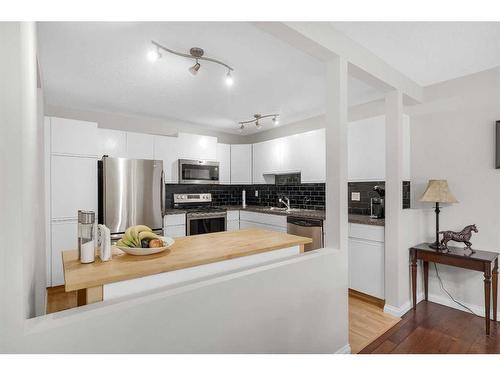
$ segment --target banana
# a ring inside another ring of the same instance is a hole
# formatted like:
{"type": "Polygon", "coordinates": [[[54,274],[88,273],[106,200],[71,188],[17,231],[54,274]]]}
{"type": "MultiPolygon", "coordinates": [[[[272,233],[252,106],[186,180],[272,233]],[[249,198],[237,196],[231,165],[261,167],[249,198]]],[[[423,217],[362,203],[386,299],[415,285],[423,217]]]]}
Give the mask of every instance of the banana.
{"type": "Polygon", "coordinates": [[[141,242],[146,239],[147,240],[158,239],[159,237],[159,236],[152,232],[144,231],[139,233],[139,239],[141,242]]]}

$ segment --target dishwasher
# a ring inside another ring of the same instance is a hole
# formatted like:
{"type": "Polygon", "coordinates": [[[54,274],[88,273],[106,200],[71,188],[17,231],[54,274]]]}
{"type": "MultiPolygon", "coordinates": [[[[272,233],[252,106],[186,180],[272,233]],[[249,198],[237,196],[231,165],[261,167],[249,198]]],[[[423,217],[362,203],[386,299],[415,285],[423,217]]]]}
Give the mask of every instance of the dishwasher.
{"type": "Polygon", "coordinates": [[[311,238],[313,242],[304,246],[304,251],[309,251],[322,248],[323,246],[323,220],[319,219],[306,218],[300,217],[289,216],[287,219],[287,233],[300,236],[311,238]]]}

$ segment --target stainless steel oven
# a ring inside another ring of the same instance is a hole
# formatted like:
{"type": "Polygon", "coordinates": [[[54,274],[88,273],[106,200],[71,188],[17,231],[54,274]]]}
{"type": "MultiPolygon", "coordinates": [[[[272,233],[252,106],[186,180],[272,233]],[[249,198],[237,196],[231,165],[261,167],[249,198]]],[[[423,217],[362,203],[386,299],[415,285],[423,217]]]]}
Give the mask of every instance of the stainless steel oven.
{"type": "Polygon", "coordinates": [[[198,160],[179,159],[178,163],[179,169],[179,183],[184,184],[219,184],[219,162],[214,161],[198,160]]]}
{"type": "Polygon", "coordinates": [[[211,193],[187,193],[183,194],[173,194],[174,208],[178,208],[186,210],[186,236],[224,231],[226,230],[226,209],[212,205],[212,197],[211,193]]]}
{"type": "Polygon", "coordinates": [[[187,226],[186,225],[187,236],[201,234],[225,231],[226,229],[226,212],[218,211],[220,212],[210,212],[189,212],[186,214],[187,226]]]}

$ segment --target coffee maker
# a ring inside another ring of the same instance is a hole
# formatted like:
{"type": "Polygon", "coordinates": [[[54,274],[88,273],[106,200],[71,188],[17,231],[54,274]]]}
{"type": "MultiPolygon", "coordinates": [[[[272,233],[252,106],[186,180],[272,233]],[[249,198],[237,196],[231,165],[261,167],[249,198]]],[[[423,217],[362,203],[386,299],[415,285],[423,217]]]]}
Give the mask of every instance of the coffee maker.
{"type": "Polygon", "coordinates": [[[385,188],[384,186],[376,185],[373,189],[378,195],[378,197],[372,197],[370,201],[370,217],[372,218],[376,218],[380,219],[385,217],[385,188]]]}

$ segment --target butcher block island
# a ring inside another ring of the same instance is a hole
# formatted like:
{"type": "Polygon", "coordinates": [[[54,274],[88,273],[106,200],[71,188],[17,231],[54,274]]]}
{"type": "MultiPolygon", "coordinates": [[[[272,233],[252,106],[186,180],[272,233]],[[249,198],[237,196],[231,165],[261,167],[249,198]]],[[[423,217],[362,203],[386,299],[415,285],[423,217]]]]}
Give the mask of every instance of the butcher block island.
{"type": "Polygon", "coordinates": [[[213,233],[177,238],[172,246],[164,252],[145,256],[129,255],[114,247],[112,260],[105,262],[98,260],[90,264],[80,264],[77,250],[63,251],[63,261],[65,285],[65,291],[78,291],[78,306],[126,296],[179,283],[243,269],[286,258],[303,252],[305,245],[313,241],[309,238],[261,229],[247,229],[235,231],[213,233]]]}

